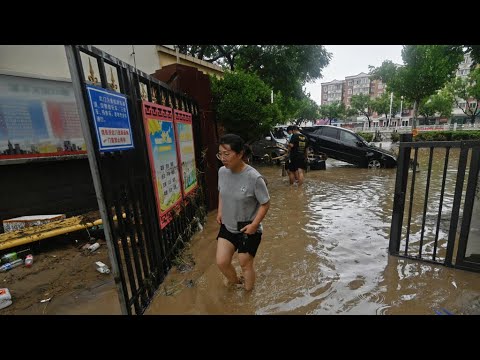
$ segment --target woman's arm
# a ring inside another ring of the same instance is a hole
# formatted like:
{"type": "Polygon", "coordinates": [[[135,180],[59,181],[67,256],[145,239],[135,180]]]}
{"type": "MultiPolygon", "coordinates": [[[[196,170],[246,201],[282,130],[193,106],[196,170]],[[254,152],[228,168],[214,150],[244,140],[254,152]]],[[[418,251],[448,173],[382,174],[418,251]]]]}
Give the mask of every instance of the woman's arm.
{"type": "Polygon", "coordinates": [[[248,225],[241,229],[240,231],[250,235],[254,234],[257,230],[262,220],[263,220],[267,213],[269,209],[270,205],[270,201],[267,202],[267,203],[260,205],[258,212],[251,224],[248,225]]]}
{"type": "Polygon", "coordinates": [[[221,225],[222,223],[222,202],[220,193],[219,192],[219,197],[218,206],[217,215],[216,219],[217,223],[221,225]]]}

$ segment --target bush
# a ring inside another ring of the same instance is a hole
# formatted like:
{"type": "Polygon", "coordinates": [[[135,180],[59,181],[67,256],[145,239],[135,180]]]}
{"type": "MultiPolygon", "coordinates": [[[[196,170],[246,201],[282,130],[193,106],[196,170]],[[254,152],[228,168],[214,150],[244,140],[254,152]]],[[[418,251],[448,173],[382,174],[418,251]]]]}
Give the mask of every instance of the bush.
{"type": "Polygon", "coordinates": [[[373,133],[358,132],[357,134],[363,138],[364,140],[368,142],[372,142],[374,135],[373,133]]]}
{"type": "Polygon", "coordinates": [[[473,140],[480,140],[480,131],[474,130],[469,131],[435,131],[419,132],[417,136],[414,137],[414,141],[450,141],[473,140]]]}
{"type": "Polygon", "coordinates": [[[399,136],[398,132],[392,132],[391,137],[391,141],[394,143],[398,142],[400,138],[400,134],[399,136]]]}

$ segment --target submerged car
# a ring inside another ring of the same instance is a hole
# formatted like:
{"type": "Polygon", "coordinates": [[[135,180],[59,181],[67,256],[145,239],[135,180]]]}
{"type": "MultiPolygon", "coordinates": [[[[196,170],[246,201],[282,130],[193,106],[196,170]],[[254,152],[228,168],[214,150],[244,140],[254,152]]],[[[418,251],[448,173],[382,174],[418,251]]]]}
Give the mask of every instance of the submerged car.
{"type": "Polygon", "coordinates": [[[323,153],[332,158],[366,168],[391,168],[396,167],[397,163],[395,156],[386,151],[368,144],[362,137],[350,130],[334,126],[324,125],[308,127],[302,129],[302,133],[308,138],[311,149],[316,153],[323,153]]]}
{"type": "Polygon", "coordinates": [[[276,128],[264,134],[260,139],[250,144],[252,150],[253,160],[261,160],[269,162],[273,159],[274,162],[280,163],[280,160],[278,158],[286,154],[287,144],[287,137],[288,133],[282,128],[276,128]]]}

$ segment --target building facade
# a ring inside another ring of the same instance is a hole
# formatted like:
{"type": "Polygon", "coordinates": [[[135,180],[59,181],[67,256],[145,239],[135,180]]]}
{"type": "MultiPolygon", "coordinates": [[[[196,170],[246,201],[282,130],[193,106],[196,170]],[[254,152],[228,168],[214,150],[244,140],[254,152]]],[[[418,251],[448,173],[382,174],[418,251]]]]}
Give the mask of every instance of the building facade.
{"type": "MultiPolygon", "coordinates": [[[[338,101],[343,102],[348,109],[351,103],[351,99],[353,95],[365,94],[374,99],[381,96],[387,92],[386,85],[381,80],[371,79],[369,74],[363,72],[352,76],[346,76],[344,80],[334,80],[331,82],[321,83],[321,105],[326,105],[338,101]]],[[[459,107],[455,104],[452,111],[451,120],[453,122],[465,123],[468,119],[463,110],[467,107],[475,108],[478,105],[476,99],[471,98],[466,101],[463,99],[458,99],[459,107]]],[[[404,101],[401,98],[401,114],[399,109],[398,113],[392,115],[392,126],[410,126],[413,115],[413,110],[403,106],[404,101]]],[[[458,77],[466,78],[471,70],[472,61],[471,56],[467,54],[459,65],[455,75],[458,77]]],[[[371,118],[373,122],[373,126],[385,126],[386,122],[385,115],[374,113],[371,118]]],[[[436,119],[434,124],[445,124],[449,119],[436,119]]],[[[422,123],[421,117],[418,124],[422,123]]]]}
{"type": "Polygon", "coordinates": [[[324,105],[331,104],[335,102],[344,102],[344,81],[333,80],[333,81],[326,83],[321,83],[322,91],[321,104],[324,105]]]}

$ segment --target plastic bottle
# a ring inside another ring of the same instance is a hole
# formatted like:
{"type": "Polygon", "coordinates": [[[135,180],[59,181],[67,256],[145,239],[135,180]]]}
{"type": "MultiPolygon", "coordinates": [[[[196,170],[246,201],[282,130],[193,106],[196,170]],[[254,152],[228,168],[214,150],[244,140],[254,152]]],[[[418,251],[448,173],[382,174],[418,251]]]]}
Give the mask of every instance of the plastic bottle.
{"type": "Polygon", "coordinates": [[[88,247],[88,249],[91,251],[89,252],[93,252],[97,250],[100,246],[101,245],[97,242],[93,244],[88,247]]]}
{"type": "Polygon", "coordinates": [[[34,255],[30,254],[26,256],[25,261],[25,266],[27,267],[31,267],[33,263],[33,256],[34,255]]]}
{"type": "Polygon", "coordinates": [[[13,261],[5,264],[1,266],[0,267],[0,272],[5,272],[13,268],[23,264],[23,259],[17,259],[13,261]]]}
{"type": "Polygon", "coordinates": [[[30,251],[30,249],[26,249],[24,250],[20,250],[22,251],[8,253],[4,255],[0,258],[0,263],[3,264],[9,263],[21,257],[20,256],[20,255],[29,251],[30,251]]]}
{"type": "Polygon", "coordinates": [[[98,261],[95,263],[97,267],[97,271],[101,272],[99,273],[104,273],[109,274],[110,272],[110,270],[107,265],[99,261],[98,261]]]}

